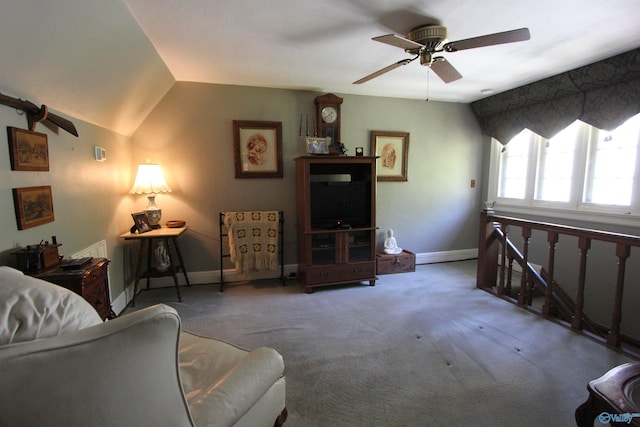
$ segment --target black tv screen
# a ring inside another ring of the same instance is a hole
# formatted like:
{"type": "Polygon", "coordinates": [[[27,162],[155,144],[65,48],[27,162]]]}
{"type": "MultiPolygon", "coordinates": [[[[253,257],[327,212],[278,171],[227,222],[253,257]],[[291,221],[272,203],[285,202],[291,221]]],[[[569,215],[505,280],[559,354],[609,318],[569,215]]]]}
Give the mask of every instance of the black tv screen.
{"type": "Polygon", "coordinates": [[[351,181],[349,182],[311,182],[311,226],[315,228],[334,228],[339,220],[343,225],[358,226],[370,226],[370,183],[366,181],[351,181]]]}

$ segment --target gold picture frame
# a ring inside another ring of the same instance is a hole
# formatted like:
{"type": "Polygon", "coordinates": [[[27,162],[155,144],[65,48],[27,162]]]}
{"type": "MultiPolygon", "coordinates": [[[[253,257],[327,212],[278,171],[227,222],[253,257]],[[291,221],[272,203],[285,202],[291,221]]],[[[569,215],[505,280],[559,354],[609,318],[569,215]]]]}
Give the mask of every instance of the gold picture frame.
{"type": "Polygon", "coordinates": [[[51,186],[39,186],[35,187],[13,188],[14,205],[18,230],[22,230],[55,221],[54,214],[51,186]]]}
{"type": "Polygon", "coordinates": [[[370,138],[371,154],[380,157],[380,161],[377,168],[377,181],[408,181],[408,176],[407,172],[408,166],[409,132],[375,131],[371,131],[370,138]]]}
{"type": "Polygon", "coordinates": [[[49,159],[47,135],[42,133],[22,129],[13,127],[7,127],[11,167],[12,170],[21,171],[49,171],[49,159]]]}
{"type": "Polygon", "coordinates": [[[233,120],[235,178],[283,178],[282,152],[282,123],[269,121],[253,121],[233,120]]]}

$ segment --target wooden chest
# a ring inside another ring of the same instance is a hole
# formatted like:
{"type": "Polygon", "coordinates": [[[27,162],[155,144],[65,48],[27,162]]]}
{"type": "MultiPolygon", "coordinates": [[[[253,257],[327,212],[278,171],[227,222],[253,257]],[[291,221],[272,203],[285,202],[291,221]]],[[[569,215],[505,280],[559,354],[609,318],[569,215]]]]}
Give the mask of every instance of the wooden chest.
{"type": "Polygon", "coordinates": [[[415,260],[416,262],[415,254],[407,250],[403,250],[402,253],[396,255],[392,254],[376,253],[376,274],[380,275],[387,274],[410,272],[415,272],[415,260]]]}
{"type": "Polygon", "coordinates": [[[80,295],[92,305],[103,319],[111,319],[116,317],[111,307],[107,269],[108,269],[109,259],[103,258],[92,258],[90,261],[78,268],[70,269],[62,269],[63,263],[56,267],[33,274],[31,275],[66,288],[80,295]]]}

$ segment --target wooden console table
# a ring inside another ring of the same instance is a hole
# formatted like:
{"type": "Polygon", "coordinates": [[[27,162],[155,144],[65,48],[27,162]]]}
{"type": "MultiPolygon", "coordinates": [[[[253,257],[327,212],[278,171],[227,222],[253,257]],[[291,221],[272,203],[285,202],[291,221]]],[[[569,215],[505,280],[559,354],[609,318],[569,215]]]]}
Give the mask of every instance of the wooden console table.
{"type": "Polygon", "coordinates": [[[146,288],[149,290],[150,278],[172,276],[179,301],[181,301],[177,272],[181,270],[186,280],[187,286],[191,286],[189,280],[182,256],[179,248],[177,238],[181,236],[188,228],[188,226],[177,228],[172,228],[164,227],[152,230],[141,234],[128,232],[121,235],[124,240],[139,240],[141,243],[139,247],[136,278],[134,288],[134,293],[130,305],[134,306],[136,297],[139,292],[139,281],[142,277],[147,279],[147,284],[146,288]],[[163,271],[151,267],[153,241],[161,239],[167,247],[167,252],[169,260],[169,268],[163,271]],[[147,255],[147,268],[145,272],[142,272],[143,261],[145,250],[145,246],[147,255]],[[173,252],[177,255],[178,262],[177,264],[173,252]]]}

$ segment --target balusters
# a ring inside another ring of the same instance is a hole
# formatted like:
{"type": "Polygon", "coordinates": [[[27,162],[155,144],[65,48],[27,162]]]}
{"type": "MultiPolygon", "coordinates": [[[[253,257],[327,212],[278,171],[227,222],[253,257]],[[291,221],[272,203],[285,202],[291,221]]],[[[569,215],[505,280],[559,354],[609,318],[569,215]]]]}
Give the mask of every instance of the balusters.
{"type": "Polygon", "coordinates": [[[508,231],[508,225],[503,223],[500,226],[502,233],[502,246],[500,254],[501,259],[500,263],[499,278],[499,283],[497,291],[498,295],[503,295],[505,290],[505,280],[506,258],[507,253],[508,231]]]}
{"type": "Polygon", "coordinates": [[[591,239],[587,237],[579,237],[580,260],[579,267],[578,288],[576,298],[574,315],[572,319],[572,328],[575,330],[581,330],[583,326],[584,293],[585,289],[586,277],[587,255],[591,245],[591,239]]]}
{"type": "Polygon", "coordinates": [[[616,248],[616,255],[618,258],[618,266],[614,304],[612,315],[612,319],[611,328],[607,337],[607,344],[617,348],[620,347],[620,328],[622,308],[622,302],[626,264],[626,260],[630,255],[630,246],[625,244],[619,243],[616,248]]]}
{"type": "Polygon", "coordinates": [[[558,233],[550,231],[548,233],[547,240],[549,244],[549,248],[548,269],[549,279],[547,285],[545,289],[545,300],[544,305],[542,311],[543,316],[548,317],[551,315],[552,301],[552,297],[554,277],[554,273],[555,253],[556,247],[558,240],[558,233]]]}
{"type": "Polygon", "coordinates": [[[518,305],[524,305],[528,302],[529,298],[528,294],[529,274],[527,266],[528,266],[528,256],[529,246],[531,234],[531,229],[527,227],[522,227],[523,247],[523,259],[522,274],[521,281],[520,292],[518,296],[518,305]]]}

